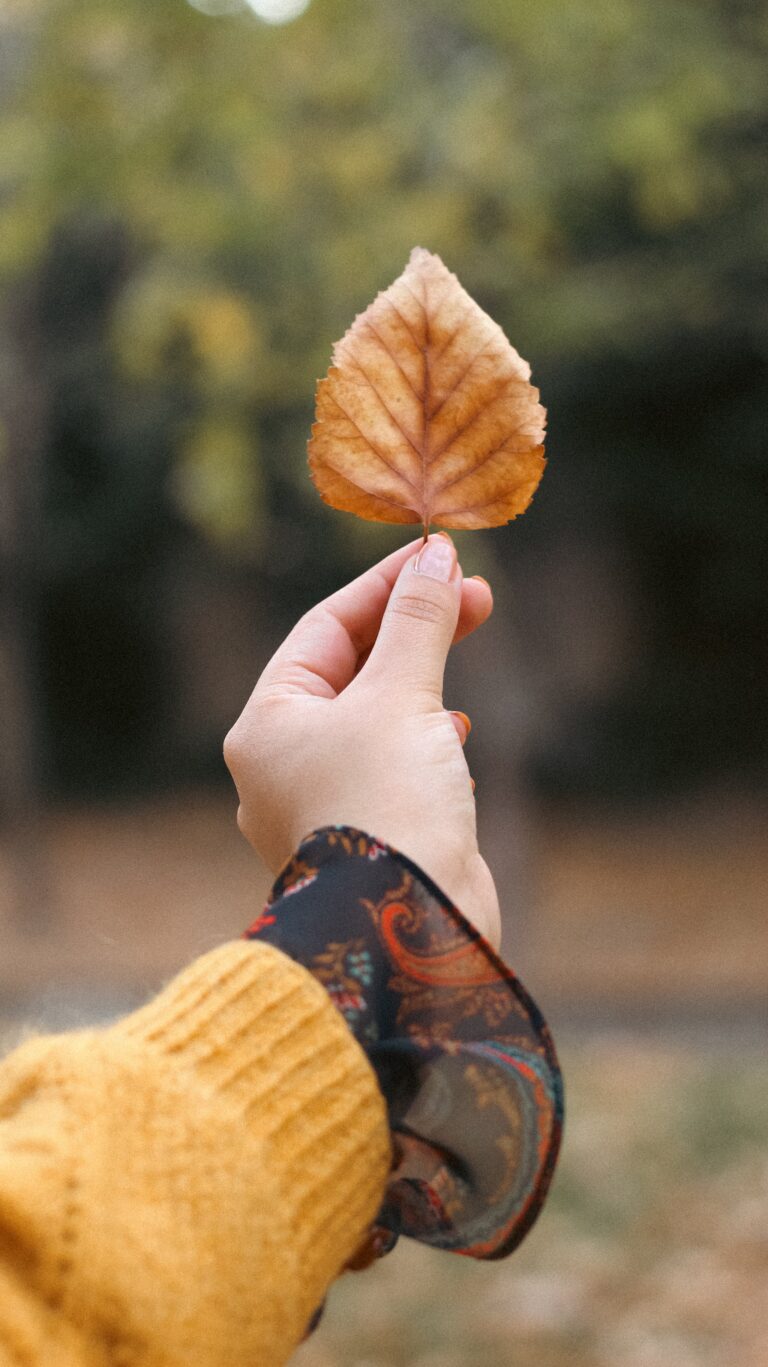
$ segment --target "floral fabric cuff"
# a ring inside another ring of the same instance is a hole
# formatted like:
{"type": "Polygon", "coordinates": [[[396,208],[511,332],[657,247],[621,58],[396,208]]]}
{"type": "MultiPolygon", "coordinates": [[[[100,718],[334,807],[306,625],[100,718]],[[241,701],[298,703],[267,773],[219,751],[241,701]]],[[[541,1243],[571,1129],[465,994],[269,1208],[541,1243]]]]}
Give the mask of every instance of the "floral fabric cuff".
{"type": "Polygon", "coordinates": [[[483,1259],[502,1258],[517,1246],[538,1215],[551,1178],[559,1148],[563,1111],[562,1079],[549,1030],[538,1009],[510,969],[430,879],[406,857],[364,833],[342,826],[325,828],[307,837],[278,877],[263,911],[245,935],[268,941],[305,966],[324,986],[370,1059],[387,1102],[396,1160],[377,1223],[436,1247],[483,1259]]]}

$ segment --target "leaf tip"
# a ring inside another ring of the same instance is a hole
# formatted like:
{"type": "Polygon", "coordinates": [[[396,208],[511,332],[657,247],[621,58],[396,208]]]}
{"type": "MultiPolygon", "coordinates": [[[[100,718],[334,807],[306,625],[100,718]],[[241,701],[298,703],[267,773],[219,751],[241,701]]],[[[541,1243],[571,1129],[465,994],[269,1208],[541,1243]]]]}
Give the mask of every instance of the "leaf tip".
{"type": "Polygon", "coordinates": [[[437,265],[445,269],[444,264],[439,256],[428,249],[421,246],[415,246],[411,251],[406,269],[412,268],[425,267],[432,265],[437,265]]]}

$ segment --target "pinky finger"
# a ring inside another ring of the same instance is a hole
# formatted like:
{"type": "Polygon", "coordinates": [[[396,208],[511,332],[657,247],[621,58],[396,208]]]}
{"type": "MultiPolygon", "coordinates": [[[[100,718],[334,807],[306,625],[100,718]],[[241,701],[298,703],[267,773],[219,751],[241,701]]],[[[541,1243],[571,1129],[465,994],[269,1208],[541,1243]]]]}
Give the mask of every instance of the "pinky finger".
{"type": "Polygon", "coordinates": [[[451,710],[449,714],[460,741],[462,745],[464,745],[472,729],[472,723],[466,713],[458,710],[451,710]]]}

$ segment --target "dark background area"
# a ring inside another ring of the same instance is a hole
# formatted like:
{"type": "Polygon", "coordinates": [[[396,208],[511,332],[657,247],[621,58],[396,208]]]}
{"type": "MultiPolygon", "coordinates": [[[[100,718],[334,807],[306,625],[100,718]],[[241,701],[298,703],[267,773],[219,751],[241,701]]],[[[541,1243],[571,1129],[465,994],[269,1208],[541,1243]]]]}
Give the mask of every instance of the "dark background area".
{"type": "Polygon", "coordinates": [[[526,680],[525,725],[514,746],[531,791],[549,799],[641,801],[711,783],[763,786],[766,759],[764,542],[765,182],[757,176],[766,121],[763,6],[729,4],[521,4],[322,0],[285,27],[265,24],[245,5],[52,0],[6,8],[2,22],[0,273],[3,291],[5,652],[27,663],[18,727],[33,728],[44,793],[64,795],[144,790],[221,774],[219,720],[237,712],[244,683],[271,643],[309,602],[395,543],[398,532],[357,526],[318,503],[304,466],[315,378],[327,367],[332,339],[401,268],[415,240],[437,250],[531,361],[550,415],[549,468],[530,514],[516,526],[463,540],[469,568],[484,567],[501,592],[495,635],[514,630],[526,680]],[[218,649],[241,660],[230,690],[204,664],[212,597],[218,649]],[[198,726],[203,697],[179,709],[180,669],[184,694],[213,690],[208,728],[198,726]]]}

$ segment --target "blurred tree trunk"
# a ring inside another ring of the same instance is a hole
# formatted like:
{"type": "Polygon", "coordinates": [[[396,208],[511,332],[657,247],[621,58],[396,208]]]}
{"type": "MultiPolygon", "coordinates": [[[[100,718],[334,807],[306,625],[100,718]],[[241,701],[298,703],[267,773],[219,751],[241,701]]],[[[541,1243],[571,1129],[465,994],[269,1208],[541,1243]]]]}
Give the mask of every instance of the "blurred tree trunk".
{"type": "Polygon", "coordinates": [[[0,619],[0,810],[11,869],[13,916],[21,930],[31,933],[45,931],[51,922],[52,892],[45,834],[41,731],[36,661],[37,652],[39,563],[42,535],[42,441],[45,419],[45,381],[34,377],[22,329],[5,319],[0,321],[0,619]]]}

